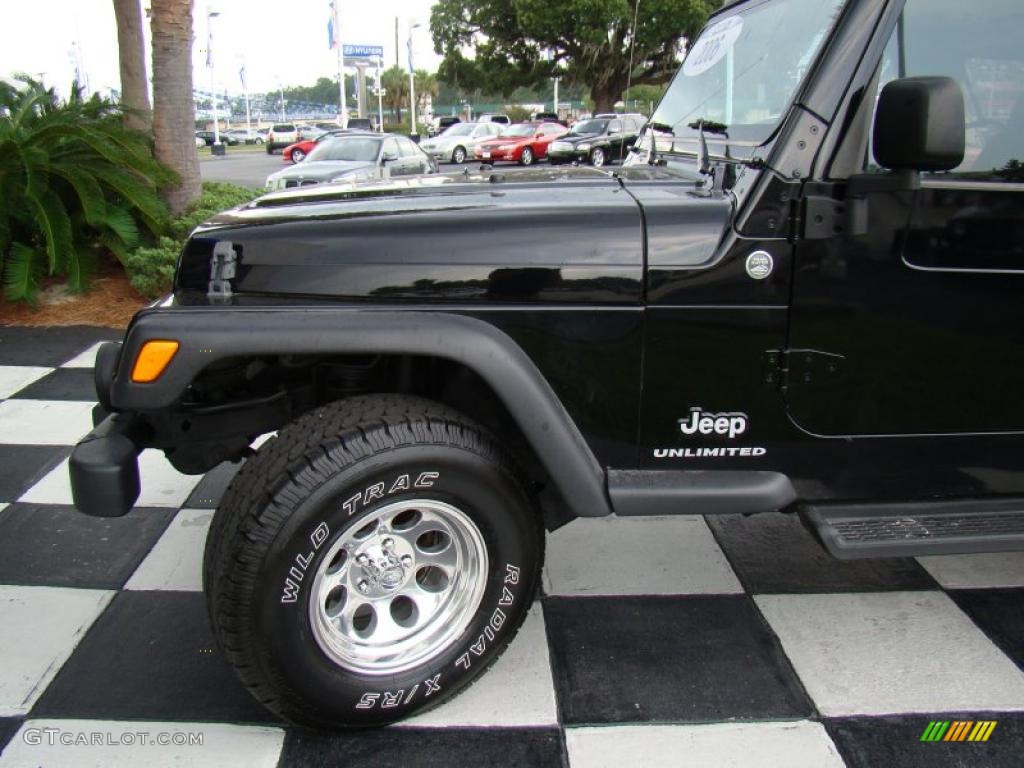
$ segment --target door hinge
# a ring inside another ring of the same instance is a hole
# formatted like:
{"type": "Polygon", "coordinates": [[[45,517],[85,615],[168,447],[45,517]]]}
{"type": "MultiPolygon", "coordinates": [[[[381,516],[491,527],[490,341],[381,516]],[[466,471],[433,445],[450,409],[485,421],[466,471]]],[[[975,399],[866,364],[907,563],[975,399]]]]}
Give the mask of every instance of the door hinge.
{"type": "Polygon", "coordinates": [[[792,385],[809,385],[833,380],[844,372],[846,359],[843,355],[810,349],[789,349],[785,350],[768,350],[763,355],[763,380],[767,385],[784,391],[792,385]]]}
{"type": "Polygon", "coordinates": [[[207,294],[208,298],[214,301],[230,301],[233,293],[231,281],[236,275],[237,258],[231,241],[219,241],[215,243],[210,263],[211,268],[207,294]]]}
{"type": "Polygon", "coordinates": [[[837,199],[835,184],[808,184],[798,209],[799,224],[795,229],[804,240],[820,240],[865,235],[868,230],[868,208],[867,199],[862,196],[852,197],[847,194],[846,199],[837,199]]]}

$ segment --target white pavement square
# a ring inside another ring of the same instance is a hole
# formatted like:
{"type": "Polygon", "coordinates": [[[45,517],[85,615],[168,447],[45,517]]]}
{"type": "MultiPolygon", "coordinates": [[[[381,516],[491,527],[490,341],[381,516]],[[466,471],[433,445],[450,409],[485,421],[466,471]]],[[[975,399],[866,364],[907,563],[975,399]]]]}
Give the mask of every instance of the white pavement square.
{"type": "MultiPolygon", "coordinates": [[[[141,490],[136,506],[167,507],[178,507],[183,504],[201,477],[181,474],[173,468],[160,450],[148,449],[140,454],[139,463],[141,490]]],[[[68,463],[66,459],[22,496],[19,501],[30,503],[57,504],[73,504],[68,476],[68,463]]]]}
{"type": "Polygon", "coordinates": [[[98,342],[62,364],[61,367],[66,368],[93,368],[95,364],[95,360],[99,347],[105,342],[98,342]]]}
{"type": "Polygon", "coordinates": [[[125,585],[125,589],[136,590],[202,591],[202,564],[205,540],[213,515],[212,510],[193,510],[183,509],[176,516],[158,541],[125,585]]]}
{"type": "Polygon", "coordinates": [[[173,766],[177,768],[276,768],[284,740],[284,731],[276,728],[215,723],[179,723],[81,720],[33,719],[25,722],[0,756],[0,768],[137,768],[141,766],[173,766]]]}
{"type": "Polygon", "coordinates": [[[842,768],[844,763],[822,724],[805,721],[795,722],[715,724],[669,726],[665,725],[570,728],[565,731],[571,768],[621,768],[625,766],[642,766],[646,768],[793,768],[842,768]]]}
{"type": "Polygon", "coordinates": [[[9,397],[49,373],[54,369],[43,367],[19,366],[0,366],[0,399],[9,397]]]}
{"type": "Polygon", "coordinates": [[[918,561],[940,585],[947,589],[974,588],[1024,587],[1024,552],[978,554],[925,557],[919,557],[918,561]]]}
{"type": "Polygon", "coordinates": [[[539,604],[534,604],[522,627],[510,646],[492,667],[468,689],[452,700],[431,711],[404,721],[397,727],[416,726],[498,726],[505,727],[551,725],[557,724],[555,696],[543,615],[539,604]]]}
{"type": "Polygon", "coordinates": [[[1024,710],[1024,673],[983,634],[945,593],[937,592],[898,592],[886,593],[786,595],[758,595],[753,598],[776,634],[809,695],[824,716],[842,715],[1001,710],[1024,710]]]}
{"type": "Polygon", "coordinates": [[[110,591],[46,587],[0,585],[0,648],[3,652],[3,663],[0,667],[0,716],[22,715],[28,712],[78,644],[81,638],[113,597],[110,591]]]}
{"type": "Polygon", "coordinates": [[[681,516],[677,517],[624,518],[614,517],[577,519],[548,536],[544,583],[546,594],[560,596],[627,595],[735,594],[744,592],[742,587],[702,517],[681,516]]]}
{"type": "Polygon", "coordinates": [[[7,444],[28,445],[74,445],[92,429],[92,416],[93,402],[83,402],[33,400],[6,400],[0,403],[0,424],[4,425],[0,441],[7,444]]]}

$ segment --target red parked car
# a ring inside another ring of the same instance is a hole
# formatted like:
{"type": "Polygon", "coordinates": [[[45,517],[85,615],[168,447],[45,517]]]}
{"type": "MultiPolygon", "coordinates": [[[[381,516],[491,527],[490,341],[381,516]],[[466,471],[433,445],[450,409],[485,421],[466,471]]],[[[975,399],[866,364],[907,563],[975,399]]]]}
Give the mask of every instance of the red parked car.
{"type": "Polygon", "coordinates": [[[527,166],[546,157],[548,146],[552,141],[568,132],[567,128],[561,124],[550,122],[530,122],[511,125],[497,137],[478,144],[474,150],[475,159],[487,162],[504,161],[515,162],[527,166]]]}
{"type": "Polygon", "coordinates": [[[338,135],[343,132],[339,129],[326,132],[319,135],[312,139],[306,139],[292,144],[284,148],[282,152],[282,157],[285,162],[297,163],[302,161],[316,146],[319,142],[338,135]]]}

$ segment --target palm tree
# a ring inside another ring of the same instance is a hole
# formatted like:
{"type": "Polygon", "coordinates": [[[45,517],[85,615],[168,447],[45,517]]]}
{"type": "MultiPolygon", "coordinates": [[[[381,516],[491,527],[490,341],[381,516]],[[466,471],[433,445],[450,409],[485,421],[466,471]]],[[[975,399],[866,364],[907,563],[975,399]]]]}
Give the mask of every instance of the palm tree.
{"type": "Polygon", "coordinates": [[[139,0],[113,0],[117,28],[121,92],[121,103],[124,110],[124,120],[126,127],[146,131],[151,130],[152,116],[146,79],[146,68],[141,9],[139,0]]]}
{"type": "Polygon", "coordinates": [[[408,90],[409,80],[408,73],[398,66],[394,66],[382,73],[382,82],[385,89],[384,103],[392,110],[392,120],[397,123],[401,121],[401,110],[408,102],[408,90]]]}
{"type": "Polygon", "coordinates": [[[191,54],[193,33],[192,0],[152,0],[153,89],[154,93],[153,132],[155,154],[157,159],[176,172],[180,180],[179,184],[162,188],[161,193],[174,216],[180,213],[200,194],[201,186],[198,155],[194,142],[195,114],[193,99],[192,66],[191,54]]]}
{"type": "Polygon", "coordinates": [[[414,78],[415,92],[417,104],[417,110],[418,114],[422,114],[425,107],[428,95],[432,100],[437,97],[440,89],[436,75],[423,70],[416,70],[414,78]]]}

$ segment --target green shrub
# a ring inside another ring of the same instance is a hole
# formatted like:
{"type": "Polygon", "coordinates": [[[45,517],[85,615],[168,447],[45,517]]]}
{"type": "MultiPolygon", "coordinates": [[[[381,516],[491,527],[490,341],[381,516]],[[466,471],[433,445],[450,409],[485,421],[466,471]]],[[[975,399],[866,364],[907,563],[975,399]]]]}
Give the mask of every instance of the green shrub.
{"type": "Polygon", "coordinates": [[[133,287],[146,298],[155,298],[170,292],[178,258],[189,235],[195,227],[222,211],[244,204],[257,196],[259,191],[227,183],[215,182],[203,182],[201,196],[189,206],[182,215],[170,221],[166,229],[168,234],[160,237],[157,245],[138,248],[122,259],[133,287]]]}
{"type": "Polygon", "coordinates": [[[65,276],[71,290],[84,291],[97,256],[108,250],[123,259],[138,242],[140,226],[158,236],[166,225],[166,209],[156,192],[158,186],[174,183],[176,176],[152,157],[147,135],[123,127],[120,107],[95,95],[86,101],[75,83],[68,103],[62,103],[53,90],[23,75],[13,83],[0,80],[0,267],[7,299],[33,301],[43,274],[65,276]]]}
{"type": "Polygon", "coordinates": [[[168,229],[170,236],[181,241],[185,240],[194,228],[216,214],[251,201],[258,195],[260,191],[237,185],[223,182],[203,182],[200,197],[191,204],[182,215],[172,220],[168,229]]]}
{"type": "Polygon", "coordinates": [[[529,120],[531,113],[529,109],[516,105],[506,108],[506,113],[512,123],[520,123],[529,120]]]}
{"type": "Polygon", "coordinates": [[[184,245],[179,241],[165,236],[160,238],[157,246],[139,248],[128,254],[122,261],[129,276],[131,285],[143,296],[148,299],[156,298],[169,292],[172,283],[177,261],[184,245]]]}

